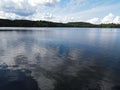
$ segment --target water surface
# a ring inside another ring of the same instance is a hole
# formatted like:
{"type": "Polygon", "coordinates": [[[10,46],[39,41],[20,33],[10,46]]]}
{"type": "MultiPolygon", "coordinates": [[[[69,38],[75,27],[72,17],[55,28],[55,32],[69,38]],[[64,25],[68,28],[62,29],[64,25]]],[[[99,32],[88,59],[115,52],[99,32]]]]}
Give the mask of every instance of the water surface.
{"type": "Polygon", "coordinates": [[[120,90],[120,29],[114,29],[82,28],[26,28],[28,29],[22,28],[1,28],[0,35],[0,90],[120,90]]]}

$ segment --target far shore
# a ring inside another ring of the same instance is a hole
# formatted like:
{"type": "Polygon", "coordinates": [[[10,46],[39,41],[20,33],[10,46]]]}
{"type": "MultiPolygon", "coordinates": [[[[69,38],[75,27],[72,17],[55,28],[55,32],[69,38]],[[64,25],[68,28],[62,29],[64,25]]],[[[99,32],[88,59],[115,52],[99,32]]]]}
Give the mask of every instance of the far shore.
{"type": "Polygon", "coordinates": [[[23,20],[12,20],[4,19],[0,19],[0,25],[1,29],[0,30],[5,28],[6,30],[6,26],[8,28],[13,28],[13,27],[18,29],[19,28],[120,28],[120,24],[112,24],[114,23],[106,24],[93,24],[85,22],[75,22],[61,23],[56,22],[44,21],[37,21],[23,20]]]}

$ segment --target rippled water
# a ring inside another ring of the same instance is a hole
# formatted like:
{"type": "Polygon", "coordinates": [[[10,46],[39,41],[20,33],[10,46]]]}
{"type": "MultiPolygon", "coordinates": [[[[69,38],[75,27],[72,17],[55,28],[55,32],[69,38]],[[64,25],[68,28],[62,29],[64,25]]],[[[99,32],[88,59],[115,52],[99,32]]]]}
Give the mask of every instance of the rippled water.
{"type": "Polygon", "coordinates": [[[120,29],[103,29],[75,28],[37,28],[39,29],[30,28],[26,29],[22,28],[2,28],[0,32],[0,90],[120,90],[120,29]]]}

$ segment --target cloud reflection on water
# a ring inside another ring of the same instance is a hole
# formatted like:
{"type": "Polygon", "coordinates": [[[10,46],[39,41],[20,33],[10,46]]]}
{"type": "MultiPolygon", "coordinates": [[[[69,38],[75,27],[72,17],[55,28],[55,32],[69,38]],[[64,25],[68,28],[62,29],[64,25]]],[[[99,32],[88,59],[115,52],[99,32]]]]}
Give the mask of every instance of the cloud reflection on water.
{"type": "MultiPolygon", "coordinates": [[[[111,33],[114,31],[110,31],[106,36],[106,33],[99,31],[93,31],[89,32],[89,30],[81,30],[79,31],[74,29],[70,31],[51,30],[49,31],[28,31],[0,32],[0,43],[1,41],[0,48],[0,69],[6,69],[14,71],[15,70],[20,70],[23,72],[26,70],[31,71],[31,75],[37,82],[40,89],[43,90],[75,90],[94,90],[92,89],[99,90],[112,90],[111,87],[116,87],[115,85],[119,84],[120,80],[116,81],[117,80],[113,77],[117,77],[119,76],[112,72],[120,68],[118,67],[114,67],[116,66],[116,62],[111,59],[115,60],[116,55],[111,52],[107,52],[113,50],[112,46],[116,45],[117,32],[111,33]],[[108,42],[105,45],[109,47],[104,47],[105,43],[104,40],[108,42]],[[95,45],[93,43],[97,42],[95,45]],[[108,75],[111,74],[111,76],[108,75]]],[[[119,61],[120,56],[117,56],[116,61],[119,61]]],[[[120,73],[116,73],[119,74],[120,76],[120,73]]],[[[115,90],[117,89],[112,89],[115,90]]]]}

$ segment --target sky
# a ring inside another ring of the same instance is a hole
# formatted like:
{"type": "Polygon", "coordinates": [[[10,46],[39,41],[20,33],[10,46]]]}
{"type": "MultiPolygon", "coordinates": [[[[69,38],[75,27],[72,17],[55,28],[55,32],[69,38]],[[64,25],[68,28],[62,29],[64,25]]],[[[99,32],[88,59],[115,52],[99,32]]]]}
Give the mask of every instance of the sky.
{"type": "Polygon", "coordinates": [[[0,0],[0,18],[3,19],[13,19],[11,20],[18,19],[36,20],[43,20],[57,22],[89,22],[94,24],[105,23],[120,23],[120,0],[0,0]]]}

